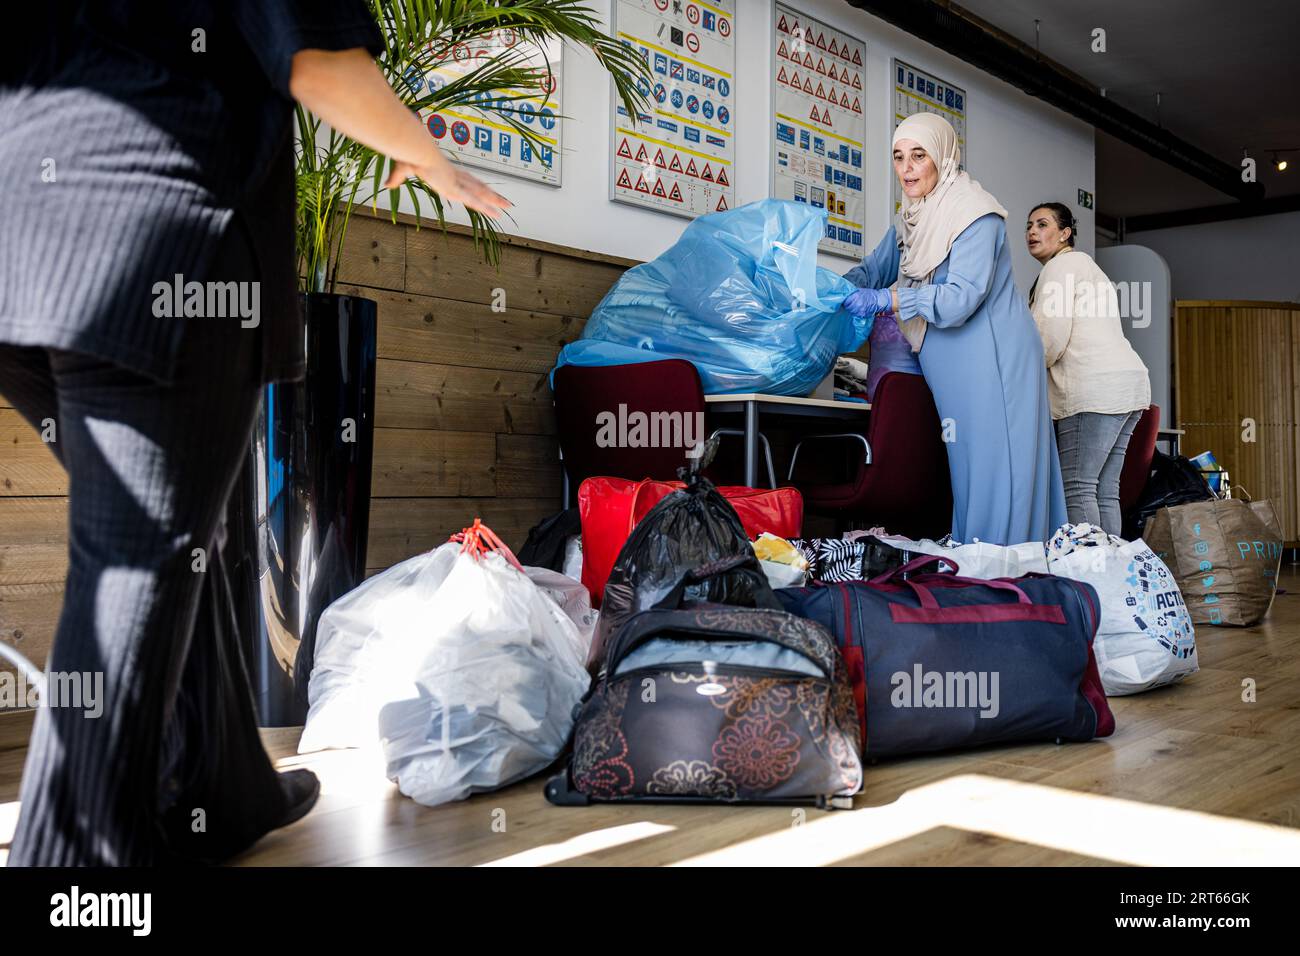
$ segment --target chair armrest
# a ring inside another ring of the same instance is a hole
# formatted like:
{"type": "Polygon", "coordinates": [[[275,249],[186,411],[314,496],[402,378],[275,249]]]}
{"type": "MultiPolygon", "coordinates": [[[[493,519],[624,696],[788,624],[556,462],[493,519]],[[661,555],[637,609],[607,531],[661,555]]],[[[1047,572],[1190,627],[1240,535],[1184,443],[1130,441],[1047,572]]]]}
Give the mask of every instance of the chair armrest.
{"type": "Polygon", "coordinates": [[[864,465],[870,465],[872,461],[872,449],[866,437],[860,433],[854,432],[836,433],[811,435],[797,443],[792,456],[787,481],[792,481],[799,451],[805,441],[824,439],[835,439],[860,441],[864,448],[864,465]]]}
{"type": "MultiPolygon", "coordinates": [[[[775,473],[771,451],[770,444],[765,434],[760,431],[758,437],[764,449],[770,486],[773,490],[777,488],[775,473]]],[[[741,429],[735,428],[716,428],[710,435],[709,440],[725,435],[742,436],[746,433],[741,429]]]]}

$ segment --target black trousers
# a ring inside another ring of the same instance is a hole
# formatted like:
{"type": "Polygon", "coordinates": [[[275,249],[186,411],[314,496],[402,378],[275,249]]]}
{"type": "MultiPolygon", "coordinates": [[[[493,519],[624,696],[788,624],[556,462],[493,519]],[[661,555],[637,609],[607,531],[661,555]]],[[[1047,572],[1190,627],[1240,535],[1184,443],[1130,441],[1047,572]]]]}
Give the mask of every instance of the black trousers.
{"type": "MultiPolygon", "coordinates": [[[[50,673],[103,675],[101,713],[65,706],[39,708],[22,781],[20,814],[9,865],[137,865],[224,858],[255,841],[284,812],[284,796],[258,735],[251,693],[229,606],[218,546],[226,502],[247,447],[260,392],[260,339],[256,329],[243,329],[238,318],[192,318],[174,382],[162,383],[89,355],[46,349],[0,345],[0,390],[37,430],[54,426],[53,449],[69,476],[69,562],[63,608],[47,669],[50,673]]],[[[245,279],[255,274],[245,243],[233,237],[210,273],[214,278],[245,279]]]]}

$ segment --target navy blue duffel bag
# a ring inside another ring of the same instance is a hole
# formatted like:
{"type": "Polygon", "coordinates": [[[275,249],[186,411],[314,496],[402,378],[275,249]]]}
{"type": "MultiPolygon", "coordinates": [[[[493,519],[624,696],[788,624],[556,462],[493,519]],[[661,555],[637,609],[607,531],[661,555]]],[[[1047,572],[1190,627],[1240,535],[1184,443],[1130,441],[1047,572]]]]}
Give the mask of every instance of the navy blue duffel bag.
{"type": "Polygon", "coordinates": [[[1110,735],[1115,728],[1091,649],[1101,615],[1096,590],[1083,582],[1047,575],[1031,575],[1016,579],[978,580],[920,570],[941,560],[929,554],[871,580],[775,590],[785,610],[820,623],[835,636],[849,671],[863,724],[864,756],[874,758],[1008,742],[1037,740],[1082,741],[1110,735]]]}

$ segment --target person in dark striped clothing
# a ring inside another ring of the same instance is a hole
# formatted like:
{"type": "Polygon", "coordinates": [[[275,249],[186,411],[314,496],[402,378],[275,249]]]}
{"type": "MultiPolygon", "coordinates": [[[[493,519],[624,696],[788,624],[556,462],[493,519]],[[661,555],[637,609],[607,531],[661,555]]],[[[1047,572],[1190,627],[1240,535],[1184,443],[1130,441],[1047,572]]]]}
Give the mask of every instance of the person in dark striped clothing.
{"type": "Polygon", "coordinates": [[[22,781],[20,815],[10,865],[132,865],[221,862],[309,811],[320,787],[308,770],[277,775],[260,743],[240,649],[222,613],[216,562],[195,559],[212,551],[264,384],[303,374],[302,330],[295,292],[291,110],[295,101],[395,161],[389,185],[418,175],[443,196],[497,218],[509,202],[443,156],[415,116],[397,99],[373,60],[383,45],[364,0],[46,0],[18,55],[0,57],[0,392],[44,435],[69,475],[69,559],[64,604],[48,666],[51,673],[103,675],[102,711],[43,706],[38,713],[22,781]],[[155,287],[178,279],[256,289],[257,315],[185,316],[160,306],[155,287]]]}

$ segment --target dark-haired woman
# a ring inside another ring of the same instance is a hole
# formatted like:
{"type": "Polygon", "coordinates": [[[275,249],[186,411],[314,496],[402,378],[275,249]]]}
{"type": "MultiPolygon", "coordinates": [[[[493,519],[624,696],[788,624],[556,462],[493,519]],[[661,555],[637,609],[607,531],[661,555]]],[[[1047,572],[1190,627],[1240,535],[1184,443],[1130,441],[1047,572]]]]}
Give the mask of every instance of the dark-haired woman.
{"type": "Polygon", "coordinates": [[[1048,394],[1055,427],[1068,513],[1071,523],[1087,522],[1119,535],[1122,522],[1119,498],[1120,477],[1129,439],[1142,413],[1150,405],[1150,386],[1147,368],[1123,334],[1116,292],[1110,281],[1090,256],[1075,249],[1076,224],[1071,210],[1062,203],[1046,203],[1032,209],[1026,227],[1027,250],[1044,266],[1030,294],[1030,307],[1042,338],[1048,371],[1048,394]]]}

